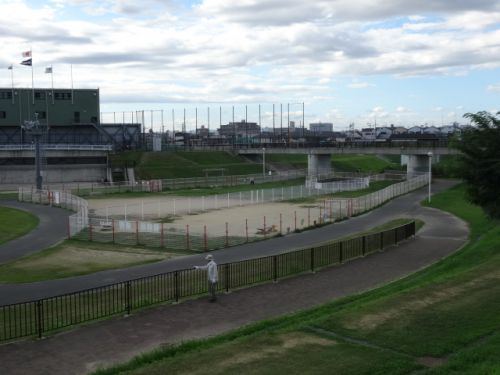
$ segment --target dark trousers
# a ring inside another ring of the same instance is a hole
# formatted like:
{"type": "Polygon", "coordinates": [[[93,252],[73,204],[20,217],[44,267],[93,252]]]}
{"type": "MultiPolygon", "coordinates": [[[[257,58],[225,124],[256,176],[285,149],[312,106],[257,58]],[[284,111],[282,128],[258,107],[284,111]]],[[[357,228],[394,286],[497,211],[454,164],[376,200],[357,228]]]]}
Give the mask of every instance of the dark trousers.
{"type": "Polygon", "coordinates": [[[214,301],[216,300],[216,296],[217,282],[214,282],[208,281],[208,289],[210,296],[210,301],[214,301]]]}

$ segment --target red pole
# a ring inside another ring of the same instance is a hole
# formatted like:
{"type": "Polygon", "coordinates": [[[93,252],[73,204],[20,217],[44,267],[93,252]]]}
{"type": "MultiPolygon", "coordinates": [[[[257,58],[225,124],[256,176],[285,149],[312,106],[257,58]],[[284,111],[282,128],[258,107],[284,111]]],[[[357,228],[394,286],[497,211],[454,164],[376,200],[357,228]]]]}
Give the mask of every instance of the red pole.
{"type": "Polygon", "coordinates": [[[207,243],[207,229],[205,224],[204,227],[204,248],[206,252],[208,250],[207,246],[208,248],[207,243]]]}
{"type": "Polygon", "coordinates": [[[186,238],[187,250],[190,250],[189,232],[189,225],[186,225],[186,238]]]}
{"type": "Polygon", "coordinates": [[[164,248],[164,223],[161,223],[160,232],[160,247],[164,248]]]}
{"type": "Polygon", "coordinates": [[[139,242],[139,238],[138,221],[136,221],[136,243],[138,246],[139,242]]]}

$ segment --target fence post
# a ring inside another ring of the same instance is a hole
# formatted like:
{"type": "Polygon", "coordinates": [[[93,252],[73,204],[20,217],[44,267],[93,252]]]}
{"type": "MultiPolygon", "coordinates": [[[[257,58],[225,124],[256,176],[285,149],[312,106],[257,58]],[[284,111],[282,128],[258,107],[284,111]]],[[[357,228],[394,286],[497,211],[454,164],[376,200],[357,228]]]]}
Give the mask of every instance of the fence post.
{"type": "Polygon", "coordinates": [[[127,281],[126,284],[126,305],[127,315],[130,315],[131,313],[131,294],[130,285],[130,281],[127,281]]]}
{"type": "Polygon", "coordinates": [[[68,216],[67,225],[68,235],[68,239],[71,239],[71,227],[70,216],[68,216]]]}
{"type": "Polygon", "coordinates": [[[311,268],[311,272],[313,272],[314,274],[315,265],[314,252],[315,254],[315,249],[314,247],[310,249],[311,268]]]}
{"type": "Polygon", "coordinates": [[[282,233],[282,213],[280,213],[280,236],[282,233]]]}
{"type": "Polygon", "coordinates": [[[345,241],[341,241],[340,243],[339,241],[339,263],[342,264],[343,262],[343,242],[345,241]]]}
{"type": "Polygon", "coordinates": [[[43,328],[43,304],[42,300],[38,300],[36,304],[37,319],[38,337],[40,339],[42,338],[44,326],[43,328]]]}
{"type": "Polygon", "coordinates": [[[294,229],[296,232],[297,228],[297,218],[296,211],[294,211],[294,227],[295,227],[294,229]]]}
{"type": "Polygon", "coordinates": [[[189,226],[187,223],[186,228],[186,244],[187,250],[190,250],[190,246],[189,233],[189,226]]]}
{"type": "Polygon", "coordinates": [[[273,280],[276,284],[277,280],[277,257],[275,254],[273,257],[273,280]]]}
{"type": "Polygon", "coordinates": [[[268,237],[266,235],[266,218],[264,215],[263,220],[263,228],[264,238],[268,237]]]}
{"type": "Polygon", "coordinates": [[[175,302],[178,302],[179,298],[179,293],[178,276],[178,271],[175,271],[174,274],[174,290],[175,302]]]}
{"type": "Polygon", "coordinates": [[[309,228],[310,224],[310,207],[308,207],[308,218],[307,225],[309,228]]]}
{"type": "Polygon", "coordinates": [[[93,242],[91,241],[93,241],[92,229],[92,225],[93,224],[89,223],[89,241],[93,242]]]}
{"type": "Polygon", "coordinates": [[[246,219],[246,226],[245,224],[246,232],[246,240],[247,244],[249,242],[248,231],[248,219],[246,219]]]}
{"type": "Polygon", "coordinates": [[[115,223],[113,218],[112,221],[112,242],[115,243],[115,223]]]}
{"type": "Polygon", "coordinates": [[[366,253],[366,236],[363,236],[362,239],[362,256],[364,257],[366,253]]]}
{"type": "Polygon", "coordinates": [[[230,292],[229,291],[229,263],[226,263],[225,266],[225,277],[226,275],[225,281],[225,285],[226,293],[230,292]]]}
{"type": "Polygon", "coordinates": [[[384,247],[384,241],[383,236],[384,232],[380,232],[380,251],[383,251],[384,247]]]}

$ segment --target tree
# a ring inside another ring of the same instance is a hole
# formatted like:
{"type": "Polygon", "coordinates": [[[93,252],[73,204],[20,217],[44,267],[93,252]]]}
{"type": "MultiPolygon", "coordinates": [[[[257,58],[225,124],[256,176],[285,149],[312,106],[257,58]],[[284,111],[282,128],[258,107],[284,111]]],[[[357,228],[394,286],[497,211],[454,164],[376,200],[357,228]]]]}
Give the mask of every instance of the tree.
{"type": "Polygon", "coordinates": [[[461,134],[454,143],[454,147],[461,151],[460,159],[461,165],[459,173],[465,182],[468,196],[472,202],[481,206],[490,217],[495,218],[500,218],[500,118],[498,118],[499,112],[495,115],[485,111],[482,111],[474,114],[470,113],[465,114],[464,117],[470,119],[473,125],[463,130],[461,134]]]}

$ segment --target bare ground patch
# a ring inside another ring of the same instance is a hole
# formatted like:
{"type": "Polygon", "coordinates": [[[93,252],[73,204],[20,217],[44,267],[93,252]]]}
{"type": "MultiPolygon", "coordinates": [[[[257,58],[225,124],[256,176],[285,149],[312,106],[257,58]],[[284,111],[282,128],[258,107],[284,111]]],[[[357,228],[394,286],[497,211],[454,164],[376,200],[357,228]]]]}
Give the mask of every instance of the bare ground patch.
{"type": "MultiPolygon", "coordinates": [[[[287,351],[297,347],[314,345],[323,346],[330,346],[338,344],[335,340],[328,339],[311,334],[300,332],[295,332],[278,335],[277,338],[277,342],[253,349],[250,351],[243,349],[231,355],[227,359],[217,363],[212,363],[211,366],[216,366],[219,371],[222,371],[234,365],[246,365],[270,356],[284,355],[287,351]]],[[[194,373],[191,369],[188,374],[204,374],[206,370],[202,368],[194,373]]]]}
{"type": "Polygon", "coordinates": [[[379,326],[389,321],[403,316],[409,312],[419,311],[435,304],[448,301],[470,293],[471,289],[476,288],[480,288],[493,280],[500,280],[500,271],[494,270],[459,285],[442,287],[443,288],[430,292],[428,295],[421,298],[409,301],[405,301],[401,303],[396,307],[391,308],[378,312],[364,315],[356,319],[346,322],[345,326],[350,329],[368,331],[376,329],[379,326]]]}

